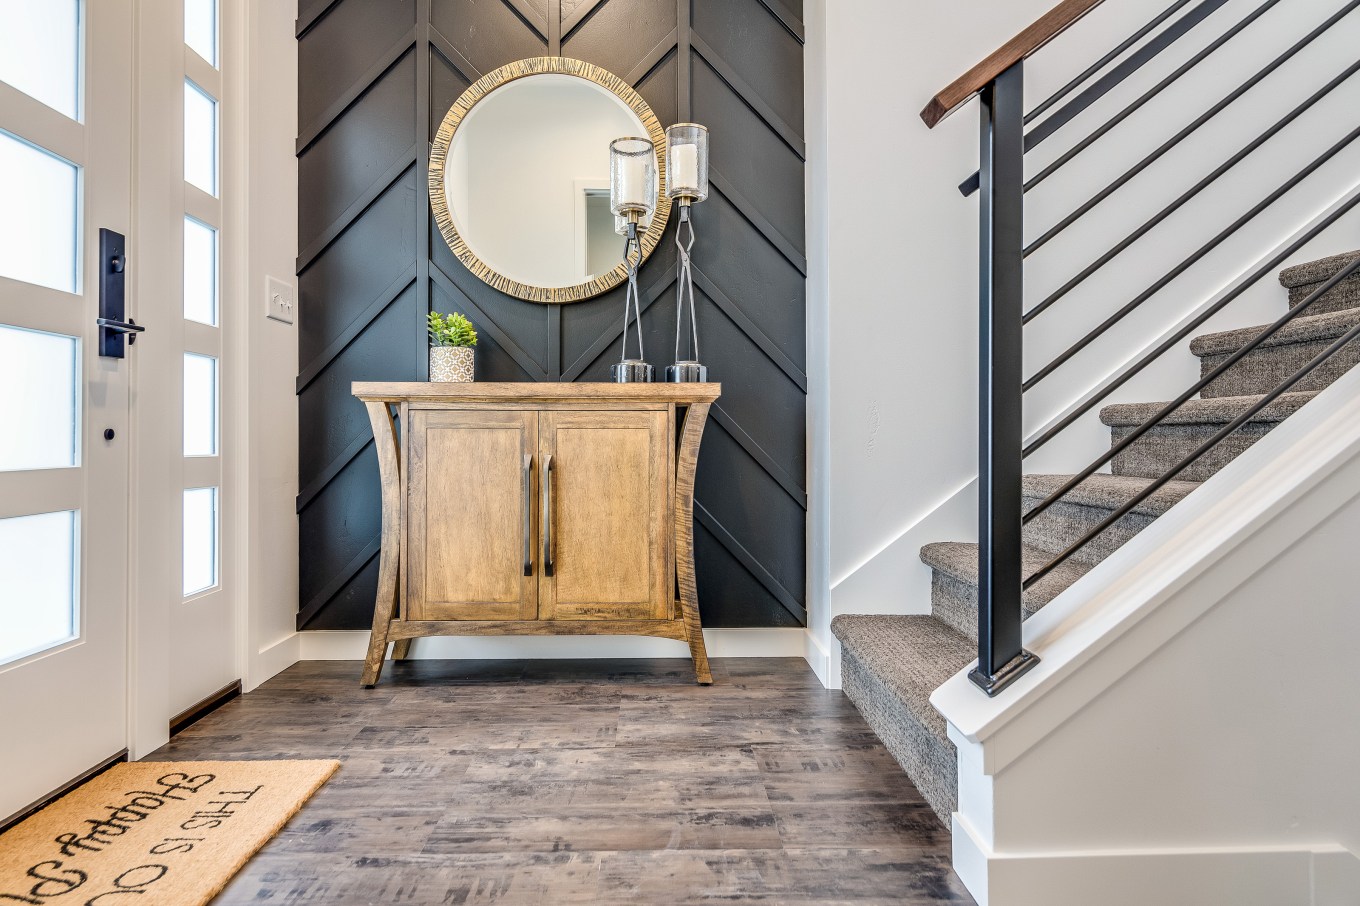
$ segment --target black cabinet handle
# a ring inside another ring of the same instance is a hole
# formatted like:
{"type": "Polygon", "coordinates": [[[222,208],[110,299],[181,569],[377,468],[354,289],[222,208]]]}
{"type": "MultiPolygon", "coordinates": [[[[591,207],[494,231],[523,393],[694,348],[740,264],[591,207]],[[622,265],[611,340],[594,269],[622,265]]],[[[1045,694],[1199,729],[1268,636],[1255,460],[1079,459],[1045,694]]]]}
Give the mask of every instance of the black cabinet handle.
{"type": "Polygon", "coordinates": [[[543,576],[554,577],[553,523],[553,492],[552,488],[553,458],[551,454],[545,454],[541,475],[543,503],[542,526],[541,530],[543,539],[543,576]]]}

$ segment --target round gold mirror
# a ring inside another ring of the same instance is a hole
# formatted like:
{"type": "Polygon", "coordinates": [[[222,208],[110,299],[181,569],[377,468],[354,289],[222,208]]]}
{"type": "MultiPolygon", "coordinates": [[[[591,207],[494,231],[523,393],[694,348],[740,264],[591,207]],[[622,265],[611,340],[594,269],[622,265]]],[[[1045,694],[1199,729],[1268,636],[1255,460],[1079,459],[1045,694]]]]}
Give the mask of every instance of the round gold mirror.
{"type": "MultiPolygon", "coordinates": [[[[475,276],[502,292],[533,302],[557,304],[588,299],[621,284],[626,278],[623,237],[618,235],[609,197],[609,143],[620,136],[645,136],[656,146],[658,183],[665,187],[665,133],[649,105],[618,76],[591,64],[561,56],[524,59],[493,71],[471,86],[446,113],[433,143],[428,176],[432,209],[441,232],[452,251],[475,276]]],[[[671,202],[659,190],[657,208],[640,237],[643,260],[651,254],[665,229],[671,202]]]]}

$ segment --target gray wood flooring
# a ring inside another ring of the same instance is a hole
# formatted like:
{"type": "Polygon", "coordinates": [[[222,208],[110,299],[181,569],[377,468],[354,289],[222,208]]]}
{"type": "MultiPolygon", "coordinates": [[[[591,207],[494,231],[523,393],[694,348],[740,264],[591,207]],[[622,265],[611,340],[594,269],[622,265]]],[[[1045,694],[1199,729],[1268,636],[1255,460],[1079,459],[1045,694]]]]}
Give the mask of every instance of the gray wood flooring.
{"type": "Polygon", "coordinates": [[[153,759],[339,758],[344,767],[235,878],[215,904],[683,904],[720,901],[788,904],[973,902],[949,866],[949,835],[843,694],[824,690],[802,659],[714,659],[714,686],[696,687],[688,661],[416,661],[390,666],[376,689],[359,688],[359,662],[301,663],[190,727],[153,755],[153,759]]]}

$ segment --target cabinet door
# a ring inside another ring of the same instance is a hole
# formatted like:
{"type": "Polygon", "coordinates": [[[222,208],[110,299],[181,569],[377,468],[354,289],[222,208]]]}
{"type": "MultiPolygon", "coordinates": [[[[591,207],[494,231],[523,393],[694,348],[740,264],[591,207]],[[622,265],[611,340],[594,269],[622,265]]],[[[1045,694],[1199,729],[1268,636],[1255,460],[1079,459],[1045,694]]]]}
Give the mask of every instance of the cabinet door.
{"type": "Polygon", "coordinates": [[[672,454],[667,411],[572,412],[547,410],[540,415],[540,445],[543,474],[543,566],[540,587],[540,618],[563,620],[622,619],[669,619],[673,581],[670,539],[672,454]]]}
{"type": "Polygon", "coordinates": [[[413,410],[411,418],[407,483],[407,618],[414,620],[512,620],[536,618],[538,583],[533,543],[537,530],[533,474],[537,464],[531,458],[537,447],[537,413],[516,411],[413,410]]]}

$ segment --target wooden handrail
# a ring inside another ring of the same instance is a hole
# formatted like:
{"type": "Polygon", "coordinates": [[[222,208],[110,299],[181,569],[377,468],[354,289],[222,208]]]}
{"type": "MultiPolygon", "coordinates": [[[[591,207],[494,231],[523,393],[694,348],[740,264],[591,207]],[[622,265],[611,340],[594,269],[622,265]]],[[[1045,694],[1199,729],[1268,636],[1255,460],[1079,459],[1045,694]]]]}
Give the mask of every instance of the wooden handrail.
{"type": "Polygon", "coordinates": [[[932,128],[1015,63],[1028,57],[1100,4],[1104,0],[1063,0],[1001,47],[934,96],[920,114],[927,127],[932,128]]]}

